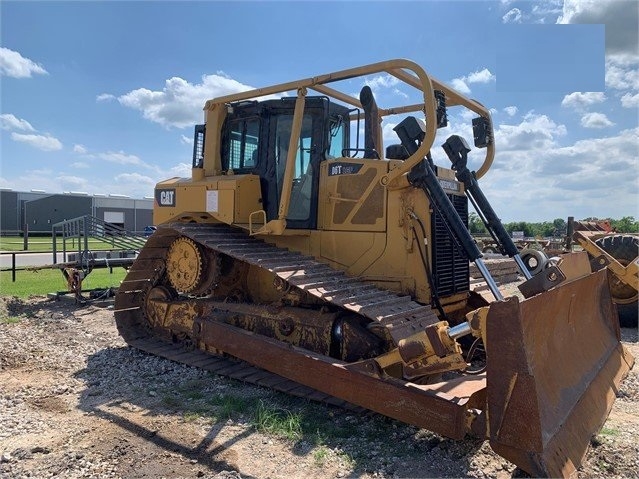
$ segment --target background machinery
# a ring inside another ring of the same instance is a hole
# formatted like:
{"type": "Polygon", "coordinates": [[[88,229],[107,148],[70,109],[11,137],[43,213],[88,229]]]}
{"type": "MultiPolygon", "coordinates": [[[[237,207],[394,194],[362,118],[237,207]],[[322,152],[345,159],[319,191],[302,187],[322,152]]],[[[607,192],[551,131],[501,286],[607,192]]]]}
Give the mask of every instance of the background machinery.
{"type": "Polygon", "coordinates": [[[493,162],[494,144],[489,110],[434,79],[412,61],[392,60],[209,100],[204,107],[206,124],[195,126],[192,178],[172,178],[156,185],[154,222],[159,225],[129,271],[116,296],[116,323],[121,334],[131,346],[248,381],[320,400],[342,400],[459,440],[469,433],[489,439],[494,450],[534,476],[569,476],[579,466],[592,436],[604,423],[614,400],[617,386],[635,361],[619,342],[619,331],[605,271],[591,272],[586,252],[565,255],[532,277],[477,183],[493,162]],[[503,298],[466,226],[470,201],[504,252],[514,258],[525,278],[520,294],[503,298]],[[435,163],[433,147],[438,129],[446,127],[449,108],[466,108],[477,115],[472,124],[474,146],[486,151],[478,171],[469,170],[467,141],[453,134],[442,143],[449,168],[435,163]],[[377,105],[370,88],[364,87],[357,98],[348,92],[368,75],[388,74],[419,95],[418,103],[382,108],[377,105]],[[495,299],[490,303],[469,290],[469,261],[477,266],[495,299]],[[405,116],[394,128],[398,142],[383,149],[381,119],[390,115],[405,116]],[[473,353],[485,349],[483,358],[473,353]]]}
{"type": "Polygon", "coordinates": [[[620,325],[624,327],[637,327],[639,308],[639,234],[622,234],[615,232],[607,221],[576,221],[570,216],[568,220],[567,248],[571,250],[574,243],[589,253],[591,260],[591,267],[593,271],[607,268],[611,293],[613,301],[616,305],[619,317],[620,325]]]}

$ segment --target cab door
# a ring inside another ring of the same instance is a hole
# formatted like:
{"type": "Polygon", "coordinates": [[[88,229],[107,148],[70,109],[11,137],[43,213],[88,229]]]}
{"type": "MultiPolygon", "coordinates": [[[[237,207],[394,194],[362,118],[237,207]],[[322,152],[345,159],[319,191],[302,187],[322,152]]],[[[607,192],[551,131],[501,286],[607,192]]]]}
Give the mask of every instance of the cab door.
{"type": "MultiPolygon", "coordinates": [[[[304,113],[299,140],[296,149],[294,173],[289,210],[286,220],[288,229],[317,229],[317,220],[319,177],[320,165],[326,155],[326,133],[328,101],[324,98],[306,98],[304,113]]],[[[293,120],[295,98],[287,98],[274,102],[264,102],[265,114],[268,118],[268,149],[261,168],[260,175],[263,180],[262,186],[265,208],[268,220],[277,219],[282,192],[285,186],[283,183],[293,120]]]]}

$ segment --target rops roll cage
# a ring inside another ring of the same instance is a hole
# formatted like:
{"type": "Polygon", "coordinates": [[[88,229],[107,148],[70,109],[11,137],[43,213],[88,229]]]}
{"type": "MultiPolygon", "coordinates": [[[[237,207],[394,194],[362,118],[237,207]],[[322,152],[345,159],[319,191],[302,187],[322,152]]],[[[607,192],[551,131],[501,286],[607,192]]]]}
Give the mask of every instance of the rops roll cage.
{"type": "MultiPolygon", "coordinates": [[[[495,150],[492,138],[492,123],[489,110],[477,101],[470,99],[426,73],[424,69],[414,62],[406,59],[395,59],[298,80],[207,100],[204,108],[207,126],[203,168],[193,168],[193,180],[223,174],[220,150],[221,129],[229,104],[294,91],[296,96],[287,162],[283,182],[285,186],[282,192],[277,220],[272,220],[271,231],[285,229],[285,221],[290,201],[296,146],[299,141],[306,97],[310,89],[353,107],[363,109],[362,104],[358,98],[327,85],[340,81],[374,74],[385,73],[422,93],[424,102],[377,109],[379,120],[387,116],[421,111],[425,118],[424,137],[419,146],[405,161],[396,163],[380,181],[382,185],[390,189],[409,187],[407,174],[428,155],[433,145],[438,127],[437,114],[442,99],[446,107],[461,106],[478,114],[485,138],[475,145],[486,149],[486,154],[480,167],[476,172],[476,178],[481,178],[492,165],[495,150]]],[[[356,113],[349,118],[354,122],[359,117],[356,113]]],[[[382,145],[377,146],[382,151],[382,145]]]]}

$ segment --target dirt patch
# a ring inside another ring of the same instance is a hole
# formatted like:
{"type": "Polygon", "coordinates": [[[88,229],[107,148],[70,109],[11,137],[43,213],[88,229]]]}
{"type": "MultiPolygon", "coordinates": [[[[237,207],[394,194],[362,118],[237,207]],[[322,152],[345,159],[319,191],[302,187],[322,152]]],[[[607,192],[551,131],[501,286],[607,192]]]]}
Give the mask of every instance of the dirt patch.
{"type": "MultiPolygon", "coordinates": [[[[65,301],[54,302],[38,297],[26,301],[0,297],[0,477],[23,477],[230,478],[350,477],[367,478],[404,477],[510,477],[520,474],[512,464],[493,453],[486,442],[472,439],[455,441],[373,414],[362,415],[298,399],[228,379],[130,349],[117,334],[111,309],[65,301]]],[[[582,477],[635,477],[639,468],[639,380],[636,366],[621,386],[613,411],[601,432],[593,440],[585,462],[578,474],[582,477]]],[[[623,329],[623,339],[634,355],[639,356],[636,330],[623,329]]]]}
{"type": "Polygon", "coordinates": [[[70,408],[68,404],[64,399],[57,397],[36,397],[27,399],[27,404],[32,407],[36,409],[40,409],[45,412],[61,413],[65,413],[69,412],[70,408]]]}

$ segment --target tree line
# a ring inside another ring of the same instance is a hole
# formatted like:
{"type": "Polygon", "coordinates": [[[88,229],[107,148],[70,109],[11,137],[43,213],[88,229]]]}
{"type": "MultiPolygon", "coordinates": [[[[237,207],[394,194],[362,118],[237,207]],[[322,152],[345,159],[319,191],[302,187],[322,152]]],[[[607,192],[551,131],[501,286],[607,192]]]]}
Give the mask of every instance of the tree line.
{"type": "MultiPolygon", "coordinates": [[[[524,221],[504,223],[505,229],[512,235],[512,231],[523,231],[524,237],[558,237],[565,236],[567,232],[567,221],[558,217],[552,221],[539,222],[533,223],[524,221]]],[[[609,221],[614,231],[621,233],[639,233],[639,221],[632,216],[627,216],[620,219],[604,219],[609,221]]],[[[472,234],[489,234],[479,216],[474,211],[469,214],[469,229],[472,234]]],[[[600,221],[603,219],[593,218],[587,218],[580,221],[600,221]]]]}

